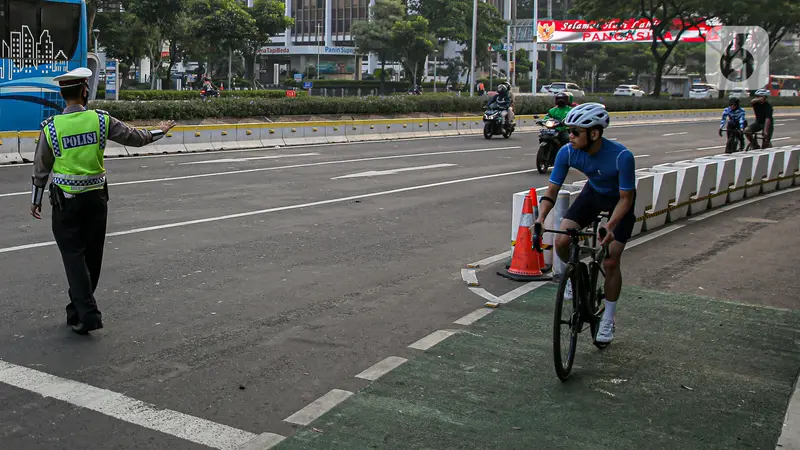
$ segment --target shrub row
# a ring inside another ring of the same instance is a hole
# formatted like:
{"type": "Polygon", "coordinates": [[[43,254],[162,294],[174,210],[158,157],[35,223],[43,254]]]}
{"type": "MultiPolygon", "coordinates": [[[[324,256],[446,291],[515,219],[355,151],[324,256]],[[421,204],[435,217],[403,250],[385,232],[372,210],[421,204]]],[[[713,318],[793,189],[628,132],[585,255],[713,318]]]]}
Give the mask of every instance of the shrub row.
{"type": "MultiPolygon", "coordinates": [[[[488,96],[479,97],[434,95],[406,96],[329,98],[321,97],[295,98],[221,98],[206,102],[194,102],[167,100],[140,102],[95,101],[90,103],[91,108],[103,109],[122,120],[174,119],[181,120],[225,117],[238,118],[265,116],[374,114],[389,115],[400,115],[414,113],[482,113],[489,99],[488,96]]],[[[655,98],[597,97],[592,100],[604,103],[609,111],[628,111],[698,109],[711,108],[722,110],[727,104],[727,100],[702,100],[655,98]]],[[[516,101],[516,114],[543,114],[554,105],[551,97],[519,96],[516,101]]],[[[800,106],[800,97],[783,97],[769,100],[775,106],[800,106]]],[[[751,109],[747,107],[748,113],[752,115],[751,109]]],[[[748,105],[745,99],[743,106],[748,105]]]]}
{"type": "MultiPolygon", "coordinates": [[[[185,90],[181,91],[171,90],[121,90],[119,96],[120,101],[145,101],[168,100],[200,100],[200,90],[185,90]]],[[[286,97],[285,90],[249,90],[227,91],[220,91],[221,98],[282,98],[286,97]]],[[[97,99],[102,100],[105,96],[105,90],[98,90],[97,99]]],[[[307,96],[307,92],[303,91],[297,91],[298,98],[307,96]]]]}

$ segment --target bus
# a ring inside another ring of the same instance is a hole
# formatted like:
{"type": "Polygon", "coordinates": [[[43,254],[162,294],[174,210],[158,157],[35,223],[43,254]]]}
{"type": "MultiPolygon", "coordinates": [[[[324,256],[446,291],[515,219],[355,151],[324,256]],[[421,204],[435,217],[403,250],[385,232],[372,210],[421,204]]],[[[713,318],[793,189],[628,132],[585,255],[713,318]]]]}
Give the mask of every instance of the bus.
{"type": "Polygon", "coordinates": [[[800,95],[800,76],[782,75],[770,75],[769,85],[766,88],[770,90],[770,96],[786,96],[791,97],[800,95]]]}
{"type": "Polygon", "coordinates": [[[61,113],[65,105],[60,95],[60,90],[53,77],[82,66],[87,67],[87,27],[86,6],[84,0],[0,0],[0,131],[20,131],[39,130],[41,122],[51,116],[61,113]]]}

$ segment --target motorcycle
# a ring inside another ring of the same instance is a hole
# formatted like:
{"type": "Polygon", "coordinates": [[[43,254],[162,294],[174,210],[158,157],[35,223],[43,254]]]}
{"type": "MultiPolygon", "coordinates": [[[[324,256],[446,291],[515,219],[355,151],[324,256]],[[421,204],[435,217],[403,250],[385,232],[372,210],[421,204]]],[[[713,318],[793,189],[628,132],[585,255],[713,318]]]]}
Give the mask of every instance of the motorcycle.
{"type": "Polygon", "coordinates": [[[200,92],[201,100],[206,101],[210,98],[219,98],[220,94],[218,90],[211,90],[201,89],[200,92]]]}
{"type": "Polygon", "coordinates": [[[501,113],[506,109],[500,108],[494,108],[494,107],[485,112],[483,117],[484,127],[483,134],[486,139],[491,139],[496,134],[502,135],[504,138],[508,139],[515,130],[515,124],[507,124],[501,113]]]}
{"type": "MultiPolygon", "coordinates": [[[[565,144],[559,141],[559,132],[557,128],[562,125],[561,122],[555,119],[549,118],[548,120],[536,120],[536,124],[543,126],[539,133],[539,147],[536,158],[536,163],[537,171],[541,174],[546,173],[549,167],[553,167],[556,156],[561,147],[565,144]]],[[[538,115],[533,118],[538,119],[538,115]]]]}

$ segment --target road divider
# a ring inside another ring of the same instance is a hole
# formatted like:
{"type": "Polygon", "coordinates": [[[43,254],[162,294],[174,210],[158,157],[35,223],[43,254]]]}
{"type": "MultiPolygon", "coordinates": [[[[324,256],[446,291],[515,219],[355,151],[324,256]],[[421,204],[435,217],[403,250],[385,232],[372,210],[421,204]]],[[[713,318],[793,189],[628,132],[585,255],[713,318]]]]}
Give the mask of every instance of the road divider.
{"type": "MultiPolygon", "coordinates": [[[[720,207],[800,184],[800,144],[731,154],[723,154],[657,165],[651,168],[637,169],[636,174],[637,193],[634,208],[636,220],[632,236],[658,229],[687,217],[720,207]]],[[[513,193],[512,199],[511,236],[512,256],[516,242],[517,229],[521,219],[523,201],[529,190],[513,193]]],[[[582,180],[577,182],[563,185],[559,193],[559,199],[568,198],[570,206],[587,181],[582,180]]],[[[545,265],[551,265],[557,275],[559,264],[553,264],[553,234],[546,233],[542,236],[545,265]]],[[[558,228],[561,220],[554,208],[545,221],[545,228],[558,228]]],[[[535,190],[539,203],[546,192],[547,187],[540,187],[535,190]]]]}
{"type": "MultiPolygon", "coordinates": [[[[265,147],[270,148],[291,146],[436,137],[474,135],[482,135],[484,126],[481,115],[443,118],[416,118],[296,122],[258,123],[215,125],[188,125],[176,126],[159,141],[143,147],[126,147],[109,141],[105,153],[106,157],[117,157],[255,148],[265,147]]],[[[611,112],[612,122],[616,125],[628,125],[717,119],[721,113],[716,110],[671,110],[667,111],[647,111],[611,112]]],[[[0,164],[11,164],[32,161],[40,131],[20,131],[16,132],[0,132],[0,164]]],[[[534,132],[539,129],[533,115],[516,115],[517,132],[534,132]]],[[[800,116],[800,107],[775,107],[777,117],[800,116]]]]}

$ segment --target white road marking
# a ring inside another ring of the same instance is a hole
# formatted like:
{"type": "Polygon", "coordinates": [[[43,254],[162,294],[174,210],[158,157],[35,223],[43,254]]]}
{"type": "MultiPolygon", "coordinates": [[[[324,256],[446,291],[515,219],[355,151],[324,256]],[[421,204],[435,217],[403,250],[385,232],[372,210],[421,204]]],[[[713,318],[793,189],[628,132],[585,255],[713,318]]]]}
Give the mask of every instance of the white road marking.
{"type": "Polygon", "coordinates": [[[470,287],[469,289],[474,293],[483,298],[488,302],[492,302],[496,303],[500,301],[499,298],[488,292],[486,289],[482,288],[470,287]]]}
{"type": "Polygon", "coordinates": [[[497,261],[501,260],[510,256],[511,254],[511,250],[508,250],[499,254],[489,257],[473,263],[467,264],[467,268],[480,268],[480,267],[492,264],[497,261]]]}
{"type": "Polygon", "coordinates": [[[455,334],[455,331],[449,330],[437,330],[429,335],[413,343],[408,347],[415,349],[425,351],[431,348],[442,341],[455,334]]]}
{"type": "Polygon", "coordinates": [[[647,242],[672,232],[687,225],[685,224],[673,224],[661,229],[655,231],[644,236],[638,237],[630,242],[626,245],[626,249],[630,249],[647,242]]]}
{"type": "Polygon", "coordinates": [[[633,157],[638,158],[642,158],[649,157],[652,155],[643,154],[645,155],[636,155],[633,157]]]}
{"type": "Polygon", "coordinates": [[[783,140],[792,139],[792,137],[782,137],[778,138],[774,138],[771,140],[772,142],[779,141],[783,140]]]}
{"type": "Polygon", "coordinates": [[[275,159],[310,156],[319,156],[320,153],[313,152],[311,153],[286,154],[241,158],[231,158],[211,160],[195,161],[191,162],[181,163],[178,165],[212,164],[221,163],[227,163],[244,162],[258,160],[275,159]]]}
{"type": "Polygon", "coordinates": [[[776,124],[773,126],[777,127],[779,126],[783,126],[786,124],[780,123],[782,124],[776,124]]]}
{"type": "Polygon", "coordinates": [[[776,119],[776,122],[786,122],[798,120],[793,118],[792,118],[790,119],[776,119]]]}
{"type": "MultiPolygon", "coordinates": [[[[107,237],[119,236],[199,224],[278,212],[346,202],[354,200],[388,195],[449,185],[521,174],[536,172],[536,169],[524,170],[487,175],[407,187],[385,191],[381,191],[308,203],[298,204],[239,213],[180,222],[170,223],[148,227],[138,228],[122,231],[107,233],[107,237]]],[[[56,241],[49,241],[4,248],[0,248],[0,253],[5,253],[28,249],[54,245],[56,241]]]]}
{"type": "Polygon", "coordinates": [[[618,138],[610,138],[607,140],[612,141],[618,141],[618,138]]]}
{"type": "Polygon", "coordinates": [[[687,152],[698,151],[695,149],[684,149],[682,150],[666,151],[664,152],[665,154],[680,153],[687,152]]]}
{"type": "Polygon", "coordinates": [[[791,396],[784,418],[782,430],[777,443],[777,448],[795,449],[800,447],[800,377],[799,377],[795,384],[795,388],[791,396]]]}
{"type": "Polygon", "coordinates": [[[379,362],[355,376],[355,377],[371,381],[375,381],[387,373],[405,363],[408,360],[400,357],[390,356],[379,362]]]}
{"type": "Polygon", "coordinates": [[[677,132],[675,133],[670,133],[662,134],[662,136],[667,137],[669,136],[684,135],[688,134],[688,132],[677,132]]]}
{"type": "MultiPolygon", "coordinates": [[[[319,162],[270,167],[237,170],[211,173],[169,177],[153,179],[138,180],[114,183],[109,183],[110,186],[130,185],[171,181],[210,177],[279,170],[341,164],[370,161],[385,160],[455,154],[511,150],[523,148],[520,146],[513,146],[511,147],[502,147],[462,150],[444,151],[424,153],[393,155],[343,160],[325,161],[319,162]]],[[[19,192],[4,194],[0,194],[0,197],[6,196],[23,195],[31,195],[30,191],[19,192]]]]}
{"type": "Polygon", "coordinates": [[[707,150],[724,148],[725,146],[723,145],[721,146],[714,146],[697,148],[694,150],[699,150],[697,151],[703,150],[707,150]]]}
{"type": "Polygon", "coordinates": [[[355,178],[370,177],[388,175],[393,175],[398,173],[421,170],[425,170],[448,167],[457,166],[457,164],[442,163],[440,164],[395,169],[380,171],[371,171],[363,172],[330,178],[332,180],[355,178]]]}
{"type": "Polygon", "coordinates": [[[326,394],[305,407],[288,417],[283,421],[304,426],[309,424],[326,413],[331,409],[354,394],[352,392],[337,389],[333,389],[326,394]]]}
{"type": "Polygon", "coordinates": [[[283,440],[283,436],[272,434],[259,435],[178,412],[157,407],[115,392],[55,376],[39,371],[0,360],[0,382],[41,395],[62,401],[153,430],[174,436],[188,441],[218,449],[233,450],[255,439],[265,435],[273,445],[283,440]]]}
{"type": "Polygon", "coordinates": [[[495,309],[484,308],[480,308],[470,313],[459,319],[454,322],[456,324],[467,326],[472,324],[477,321],[493,312],[495,309]]]}
{"type": "Polygon", "coordinates": [[[531,291],[547,284],[549,281],[532,281],[499,297],[501,303],[508,303],[525,294],[531,291]]]}
{"type": "Polygon", "coordinates": [[[479,285],[478,281],[477,276],[474,269],[461,269],[461,276],[463,281],[469,286],[477,286],[479,285]]]}

